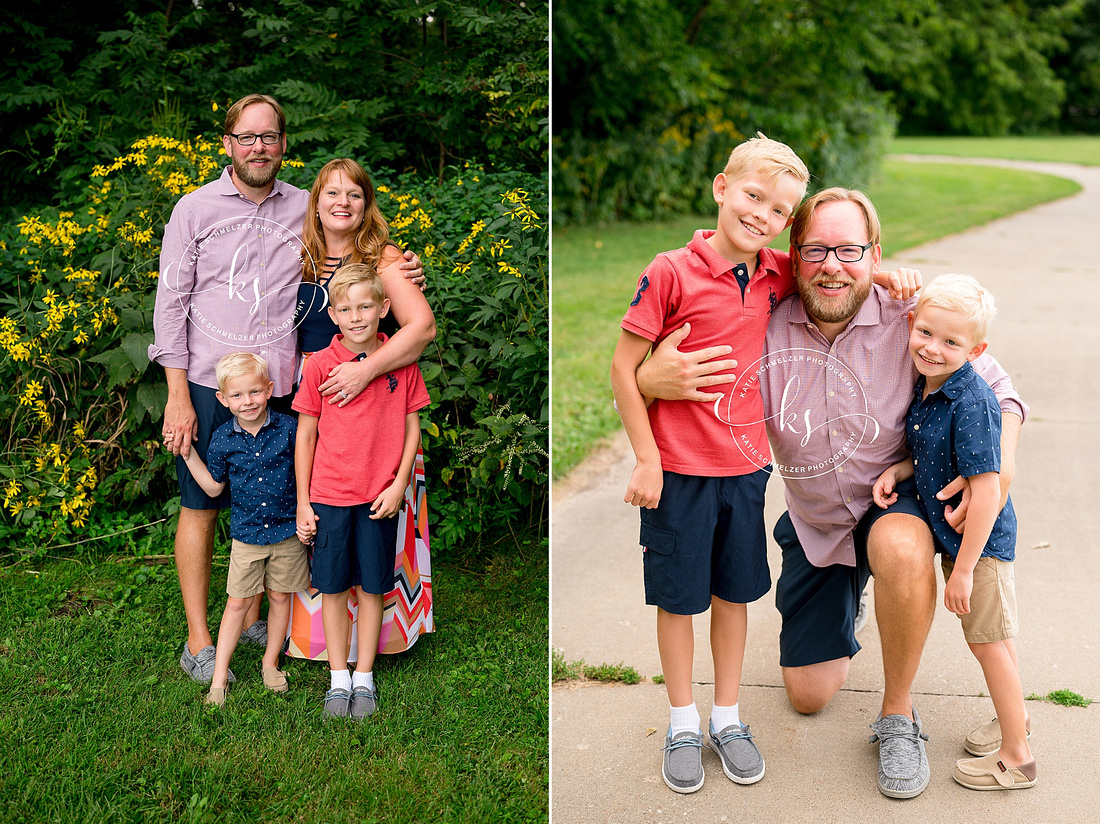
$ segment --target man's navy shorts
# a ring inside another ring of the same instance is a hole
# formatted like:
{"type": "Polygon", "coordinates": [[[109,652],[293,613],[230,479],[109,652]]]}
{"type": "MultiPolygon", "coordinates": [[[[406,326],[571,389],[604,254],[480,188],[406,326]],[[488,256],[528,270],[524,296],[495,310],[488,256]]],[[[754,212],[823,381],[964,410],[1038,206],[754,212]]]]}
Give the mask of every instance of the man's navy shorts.
{"type": "Polygon", "coordinates": [[[384,595],[393,588],[398,523],[399,514],[389,518],[371,519],[371,503],[345,507],[311,503],[318,520],[312,558],[311,585],[323,594],[339,594],[359,585],[365,593],[384,595]]]}
{"type": "Polygon", "coordinates": [[[763,469],[746,475],[714,478],[664,472],[664,485],[658,508],[641,510],[641,532],[646,602],[670,613],[690,615],[704,612],[710,607],[712,596],[734,603],[750,603],[768,593],[771,583],[766,554],[766,534],[763,518],[764,493],[771,471],[763,469]]]}
{"type": "MultiPolygon", "coordinates": [[[[198,420],[198,439],[190,444],[205,465],[209,445],[214,431],[233,417],[228,408],[217,399],[215,389],[188,382],[190,398],[198,420]]],[[[176,467],[182,507],[197,510],[222,509],[230,506],[230,492],[228,488],[215,498],[209,497],[193,478],[182,457],[176,456],[176,467]]],[[[289,415],[292,395],[279,398],[271,398],[268,403],[269,407],[289,415]]]]}
{"type": "Polygon", "coordinates": [[[897,484],[898,500],[888,509],[884,510],[874,504],[855,527],[854,538],[857,565],[853,567],[838,564],[816,568],[807,559],[788,513],[783,513],[772,532],[782,552],[782,566],[776,589],[776,605],[782,617],[780,637],[780,666],[798,667],[852,656],[861,649],[854,632],[854,622],[864,588],[870,575],[867,552],[867,538],[872,525],[883,515],[901,512],[925,519],[918,501],[915,483],[910,479],[897,484]]]}

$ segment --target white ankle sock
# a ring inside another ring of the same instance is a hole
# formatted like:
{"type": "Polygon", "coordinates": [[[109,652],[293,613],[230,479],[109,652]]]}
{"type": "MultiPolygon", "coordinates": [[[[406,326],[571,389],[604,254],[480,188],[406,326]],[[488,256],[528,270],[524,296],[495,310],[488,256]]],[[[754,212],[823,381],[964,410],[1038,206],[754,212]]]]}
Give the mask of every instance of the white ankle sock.
{"type": "Polygon", "coordinates": [[[722,706],[714,705],[712,708],[711,723],[715,732],[720,732],[731,724],[741,726],[739,715],[738,703],[731,706],[722,706]]]}
{"type": "Polygon", "coordinates": [[[700,730],[700,717],[695,702],[685,707],[670,707],[670,722],[671,732],[674,737],[678,733],[688,731],[698,733],[700,730]]]}
{"type": "Polygon", "coordinates": [[[331,680],[330,689],[343,689],[349,691],[352,689],[352,678],[349,670],[345,669],[343,670],[330,670],[330,676],[331,680]]]}
{"type": "Polygon", "coordinates": [[[352,671],[351,689],[363,686],[373,690],[374,686],[373,671],[365,673],[361,673],[358,671],[352,671]]]}

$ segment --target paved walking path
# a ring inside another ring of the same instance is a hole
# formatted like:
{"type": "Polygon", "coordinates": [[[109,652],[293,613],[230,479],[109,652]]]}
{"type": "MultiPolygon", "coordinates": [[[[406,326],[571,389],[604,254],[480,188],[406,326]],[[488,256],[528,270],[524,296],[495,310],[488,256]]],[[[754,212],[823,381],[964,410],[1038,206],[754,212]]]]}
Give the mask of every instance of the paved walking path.
{"type": "MultiPolygon", "coordinates": [[[[1100,807],[1097,744],[1100,739],[1100,706],[1076,708],[1029,701],[1040,780],[1036,787],[1022,792],[977,793],[956,785],[950,774],[967,730],[993,716],[980,669],[964,643],[957,619],[940,604],[914,688],[916,704],[930,738],[931,785],[919,798],[902,802],[882,797],[876,787],[877,746],[866,743],[880,704],[881,660],[877,626],[870,620],[844,690],[819,714],[801,717],[786,702],[778,665],[778,622],[773,592],[749,607],[749,632],[740,702],[767,762],[766,776],[754,786],[738,786],[726,779],[714,754],[704,750],[705,786],[694,795],[680,796],[664,787],[659,762],[669,712],[664,687],[647,680],[637,685],[572,684],[553,688],[551,696],[552,822],[883,822],[1076,822],[1094,820],[1100,807]]],[[[1019,522],[1017,581],[1022,631],[1017,640],[1025,695],[1067,689],[1100,701],[1100,319],[1100,169],[1061,164],[964,161],[995,164],[1062,175],[1083,184],[1084,192],[903,253],[885,263],[919,267],[927,278],[952,270],[972,274],[995,293],[999,312],[991,333],[991,348],[1032,408],[1021,438],[1013,495],[1019,522]]],[[[628,664],[649,678],[661,672],[655,644],[655,610],[644,605],[636,510],[621,501],[634,459],[622,434],[611,449],[595,457],[554,489],[552,516],[552,644],[569,661],[628,664]]],[[[714,688],[706,617],[696,620],[695,696],[705,726],[714,688]]],[[[771,480],[765,517],[769,530],[783,510],[781,481],[771,480]]],[[[773,541],[768,555],[774,578],[780,569],[778,550],[773,541]]]]}

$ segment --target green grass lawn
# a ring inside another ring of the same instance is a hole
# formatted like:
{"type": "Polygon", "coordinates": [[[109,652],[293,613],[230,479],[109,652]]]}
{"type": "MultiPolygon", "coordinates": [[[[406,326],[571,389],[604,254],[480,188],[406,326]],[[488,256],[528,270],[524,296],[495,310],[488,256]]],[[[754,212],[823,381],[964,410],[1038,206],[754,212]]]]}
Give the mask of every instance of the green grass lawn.
{"type": "MultiPolygon", "coordinates": [[[[613,409],[608,370],[619,331],[619,324],[633,294],[640,273],[658,252],[685,245],[695,228],[715,228],[714,215],[682,217],[660,223],[628,223],[555,229],[553,236],[552,321],[552,365],[553,475],[559,478],[575,466],[596,443],[620,428],[613,409]]],[[[1064,178],[988,167],[885,161],[880,177],[867,188],[880,213],[884,229],[883,247],[886,255],[1076,192],[1080,186],[1064,178]]],[[[773,246],[787,249],[786,233],[773,246]]],[[[1065,157],[1051,149],[1047,157],[1065,157]]]]}
{"type": "MultiPolygon", "coordinates": [[[[422,637],[408,653],[381,657],[375,669],[380,691],[380,710],[366,723],[321,718],[320,708],[328,683],[327,664],[288,660],[291,691],[282,697],[262,689],[260,648],[239,647],[231,665],[238,678],[222,711],[201,703],[204,687],[187,679],[178,664],[184,621],[173,564],[147,564],[139,558],[94,558],[27,562],[0,555],[0,675],[4,697],[0,711],[0,822],[172,821],[220,822],[546,821],[548,817],[548,581],[545,541],[475,569],[434,566],[437,632],[422,637]]],[[[216,622],[223,606],[227,556],[216,557],[210,612],[216,622]]]]}
{"type": "Polygon", "coordinates": [[[1049,161],[1053,160],[1084,165],[1100,165],[1100,136],[1081,136],[1048,137],[1034,136],[988,137],[896,137],[890,146],[889,152],[899,154],[935,154],[966,157],[984,157],[1020,160],[1049,161]]]}

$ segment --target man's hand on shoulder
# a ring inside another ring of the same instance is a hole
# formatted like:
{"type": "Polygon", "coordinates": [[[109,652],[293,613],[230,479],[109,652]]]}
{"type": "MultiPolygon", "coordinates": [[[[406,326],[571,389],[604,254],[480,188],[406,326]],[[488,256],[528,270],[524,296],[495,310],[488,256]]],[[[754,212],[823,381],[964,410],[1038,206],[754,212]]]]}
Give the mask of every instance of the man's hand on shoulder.
{"type": "Polygon", "coordinates": [[[716,374],[737,368],[737,361],[732,359],[714,360],[728,355],[733,351],[730,346],[717,346],[695,351],[680,351],[679,347],[690,334],[690,324],[685,323],[683,327],[672,332],[656,347],[651,355],[638,369],[636,375],[639,389],[646,397],[670,400],[715,401],[722,397],[722,393],[707,393],[700,390],[707,387],[731,382],[729,374],[716,374]]]}

